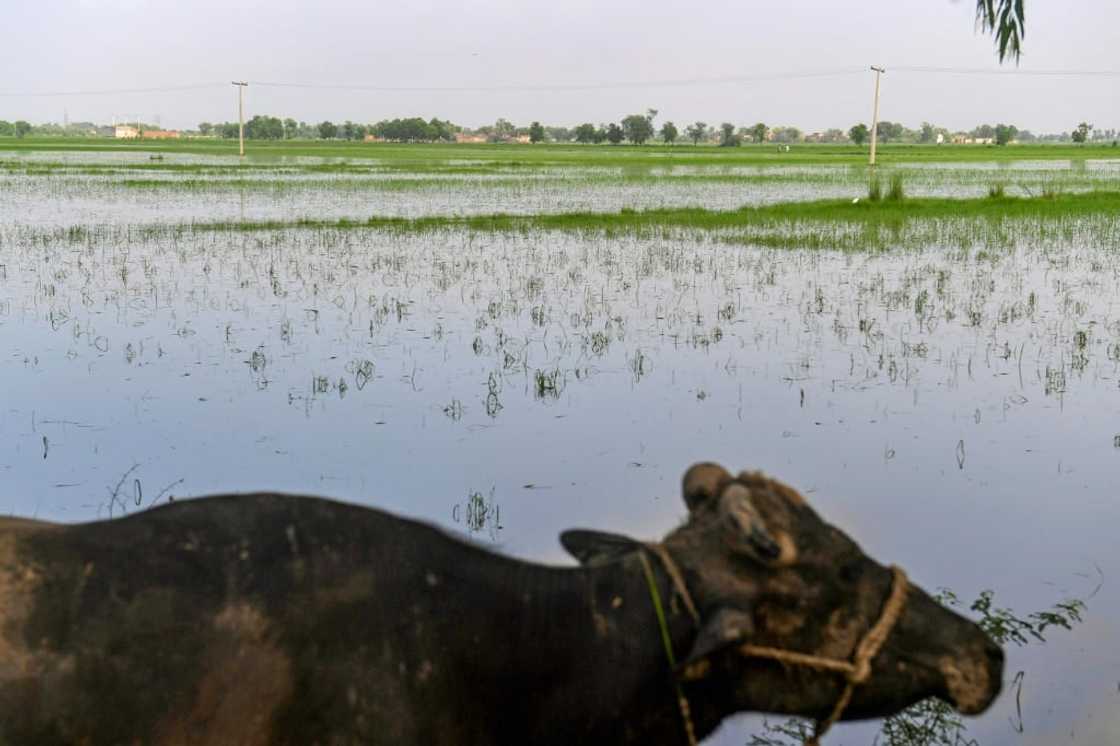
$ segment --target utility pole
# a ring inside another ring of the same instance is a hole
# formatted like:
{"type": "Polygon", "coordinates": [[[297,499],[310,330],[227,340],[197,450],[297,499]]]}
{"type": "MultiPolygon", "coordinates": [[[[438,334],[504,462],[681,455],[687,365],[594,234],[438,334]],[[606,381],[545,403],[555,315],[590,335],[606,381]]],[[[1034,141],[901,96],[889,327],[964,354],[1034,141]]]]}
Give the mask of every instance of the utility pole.
{"type": "Polygon", "coordinates": [[[884,68],[872,65],[870,69],[876,73],[872,126],[871,133],[871,141],[869,166],[875,166],[876,160],[877,138],[877,129],[879,113],[879,103],[880,81],[881,74],[885,72],[884,68]]]}
{"type": "Polygon", "coordinates": [[[239,155],[243,158],[245,154],[244,143],[244,127],[243,104],[243,96],[244,90],[249,84],[245,81],[232,81],[233,85],[238,87],[239,132],[239,155]]]}

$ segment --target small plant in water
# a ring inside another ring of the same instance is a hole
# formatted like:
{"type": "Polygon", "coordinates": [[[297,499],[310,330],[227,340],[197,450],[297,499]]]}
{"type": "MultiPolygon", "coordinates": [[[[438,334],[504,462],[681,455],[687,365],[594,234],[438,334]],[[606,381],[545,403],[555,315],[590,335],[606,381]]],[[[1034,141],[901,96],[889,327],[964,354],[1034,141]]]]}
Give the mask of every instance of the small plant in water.
{"type": "Polygon", "coordinates": [[[899,202],[905,199],[904,181],[901,173],[892,173],[890,180],[890,184],[887,199],[890,201],[899,202]]]}
{"type": "Polygon", "coordinates": [[[471,491],[464,504],[456,504],[452,510],[452,518],[457,523],[465,523],[468,533],[476,534],[486,530],[492,539],[496,540],[498,534],[503,527],[500,520],[500,509],[494,498],[494,492],[493,487],[488,496],[479,491],[471,491]]]}
{"type": "Polygon", "coordinates": [[[549,398],[552,399],[558,399],[563,388],[563,382],[562,373],[558,368],[551,371],[543,371],[539,369],[534,373],[535,392],[536,398],[541,399],[549,398]]]}
{"type": "Polygon", "coordinates": [[[883,191],[881,181],[877,172],[872,174],[869,184],[868,195],[869,201],[878,202],[883,199],[883,191]]]}

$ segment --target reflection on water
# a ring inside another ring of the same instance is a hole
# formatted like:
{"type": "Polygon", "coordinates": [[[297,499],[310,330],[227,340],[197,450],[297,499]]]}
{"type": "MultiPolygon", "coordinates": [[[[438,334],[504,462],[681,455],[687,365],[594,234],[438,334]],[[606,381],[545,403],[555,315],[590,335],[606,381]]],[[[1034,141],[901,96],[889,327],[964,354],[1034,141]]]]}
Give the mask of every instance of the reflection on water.
{"type": "MultiPolygon", "coordinates": [[[[676,483],[687,464],[702,459],[764,469],[803,489],[818,509],[881,560],[899,562],[926,588],[949,587],[965,598],[991,587],[1012,607],[1035,609],[1106,583],[1090,603],[1085,625],[1044,647],[1010,651],[1009,674],[1026,669],[1021,702],[1028,731],[1020,737],[1007,724],[1016,704],[1006,697],[971,729],[983,744],[1021,743],[1108,720],[1120,662],[1114,640],[1120,605],[1109,584],[1120,572],[1115,485],[1120,462],[1120,321],[1117,304],[1120,262],[1113,248],[1076,229],[1041,241],[1027,233],[1003,247],[914,244],[886,253],[771,250],[702,238],[579,238],[549,234],[391,236],[365,230],[141,235],[112,242],[80,236],[69,242],[5,224],[0,227],[0,370],[5,390],[0,428],[3,512],[69,521],[116,515],[186,495],[265,488],[330,495],[425,518],[520,556],[561,562],[556,533],[577,524],[649,537],[665,534],[683,514],[676,483]]],[[[725,728],[718,743],[743,743],[743,729],[725,728]]],[[[854,740],[874,731],[846,726],[854,740]]]]}

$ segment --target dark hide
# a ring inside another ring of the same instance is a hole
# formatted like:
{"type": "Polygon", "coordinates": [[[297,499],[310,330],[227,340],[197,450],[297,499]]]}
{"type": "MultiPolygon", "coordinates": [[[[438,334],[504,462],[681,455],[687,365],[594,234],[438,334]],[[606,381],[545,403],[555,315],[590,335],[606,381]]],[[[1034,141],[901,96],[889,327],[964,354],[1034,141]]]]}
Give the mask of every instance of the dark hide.
{"type": "MultiPolygon", "coordinates": [[[[447,744],[452,746],[580,743],[676,745],[686,742],[635,541],[588,532],[567,534],[564,543],[588,565],[572,569],[541,566],[496,555],[422,524],[369,509],[313,498],[257,494],[183,501],[122,519],[73,527],[0,519],[0,744],[161,744],[447,744]]],[[[758,573],[748,564],[709,572],[725,549],[710,546],[716,513],[701,514],[710,501],[667,541],[696,592],[706,627],[700,633],[675,598],[664,569],[654,560],[676,650],[682,659],[699,643],[707,676],[685,684],[700,735],[710,733],[726,715],[749,708],[814,713],[839,686],[828,677],[779,670],[763,661],[744,661],[732,652],[734,637],[758,635],[762,645],[775,643],[773,627],[757,616],[769,602],[755,593],[737,598],[732,585],[713,591],[731,573],[758,573]],[[788,693],[769,702],[752,689],[757,686],[784,686],[788,693]],[[820,693],[798,700],[807,688],[820,693]]],[[[879,715],[925,695],[947,693],[944,676],[922,673],[899,692],[854,701],[855,714],[879,715]]],[[[963,620],[933,605],[931,624],[951,624],[959,645],[945,653],[967,675],[982,635],[963,620]]],[[[887,590],[877,578],[850,614],[861,623],[887,590]]],[[[928,648],[925,629],[906,615],[897,644],[928,648]]],[[[846,608],[843,589],[813,590],[809,579],[798,586],[846,608]]],[[[809,649],[823,638],[803,630],[789,638],[809,649]]]]}

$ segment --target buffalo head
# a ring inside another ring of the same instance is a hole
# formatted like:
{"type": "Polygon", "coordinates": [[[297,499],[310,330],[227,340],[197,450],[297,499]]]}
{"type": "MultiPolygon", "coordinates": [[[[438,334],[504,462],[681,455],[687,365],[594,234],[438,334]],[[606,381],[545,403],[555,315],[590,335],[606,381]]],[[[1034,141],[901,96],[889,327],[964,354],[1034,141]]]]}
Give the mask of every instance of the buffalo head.
{"type": "MultiPolygon", "coordinates": [[[[688,520],[662,541],[699,613],[698,627],[679,673],[691,689],[718,695],[733,711],[757,711],[823,718],[829,714],[845,686],[845,678],[834,672],[757,657],[743,651],[764,647],[841,661],[850,660],[861,640],[880,618],[894,582],[892,571],[867,557],[850,537],[821,519],[794,489],[754,472],[734,476],[715,464],[694,464],[683,479],[683,498],[689,509],[688,520]]],[[[887,716],[926,697],[939,696],[967,715],[984,711],[1001,689],[1003,652],[976,624],[941,606],[915,585],[907,585],[903,610],[871,662],[870,677],[855,689],[843,719],[887,716]]],[[[585,532],[569,532],[562,537],[565,546],[584,563],[595,563],[633,552],[641,545],[622,537],[585,532]]]]}

